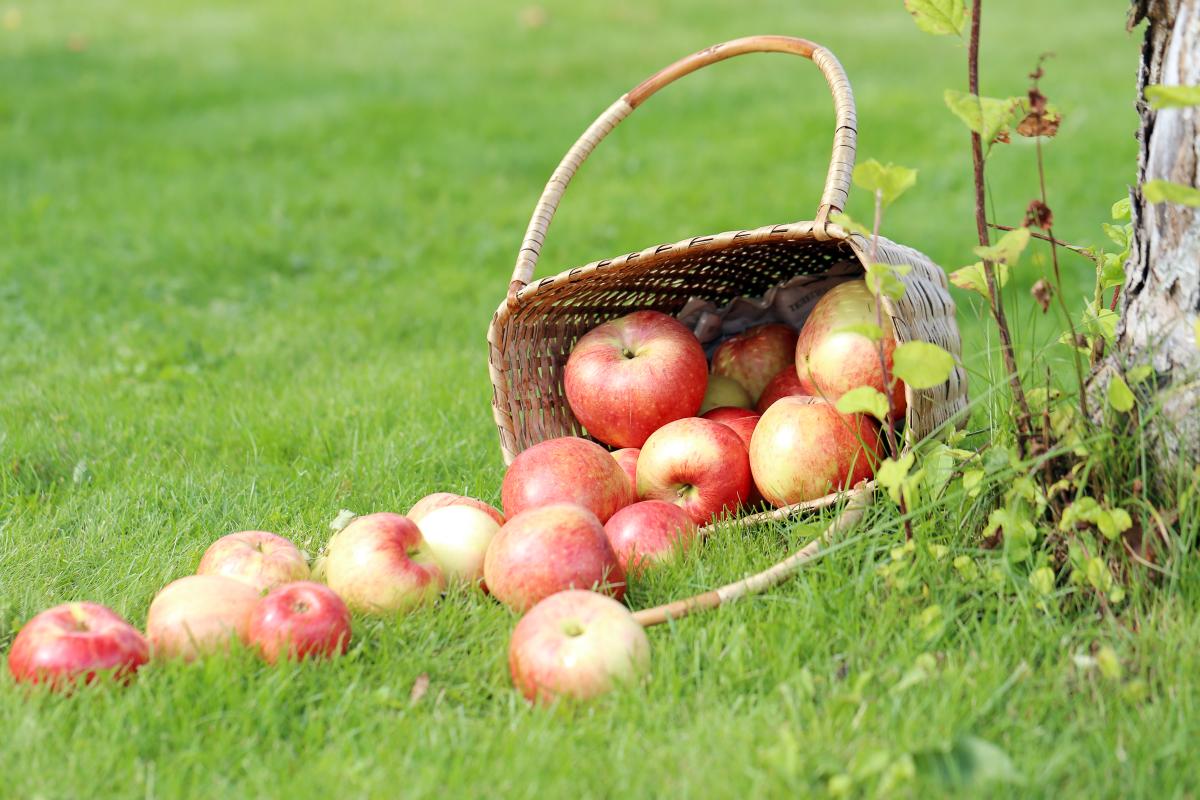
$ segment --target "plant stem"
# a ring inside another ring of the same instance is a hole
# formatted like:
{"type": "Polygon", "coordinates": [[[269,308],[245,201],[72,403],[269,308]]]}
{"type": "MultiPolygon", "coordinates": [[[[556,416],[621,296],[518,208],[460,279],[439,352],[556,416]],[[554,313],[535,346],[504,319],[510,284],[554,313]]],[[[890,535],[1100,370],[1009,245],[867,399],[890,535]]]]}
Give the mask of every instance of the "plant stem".
{"type": "MultiPolygon", "coordinates": [[[[1045,234],[1042,234],[1035,231],[1030,231],[1031,237],[1044,241],[1053,243],[1077,254],[1095,263],[1095,258],[1086,248],[1059,240],[1045,234]]],[[[992,229],[1008,232],[1018,230],[1015,227],[988,222],[988,227],[992,229]]]]}

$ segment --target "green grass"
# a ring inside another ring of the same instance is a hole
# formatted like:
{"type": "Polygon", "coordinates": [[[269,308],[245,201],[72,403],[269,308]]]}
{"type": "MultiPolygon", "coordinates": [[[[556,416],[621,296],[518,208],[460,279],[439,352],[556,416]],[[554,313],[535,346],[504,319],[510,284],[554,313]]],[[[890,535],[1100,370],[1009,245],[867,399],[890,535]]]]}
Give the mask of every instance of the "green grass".
{"type": "MultiPolygon", "coordinates": [[[[503,294],[528,213],[558,157],[605,105],[670,59],[720,40],[762,31],[810,35],[838,52],[857,90],[862,154],[919,168],[919,186],[889,211],[884,231],[952,268],[971,261],[972,231],[966,133],[941,105],[943,87],[962,88],[963,49],[919,34],[898,3],[553,2],[541,27],[521,23],[521,4],[132,0],[17,2],[20,26],[0,30],[0,645],[36,610],[74,598],[106,603],[140,624],[156,590],[193,569],[208,542],[231,529],[268,528],[318,550],[338,509],[401,510],[431,490],[463,491],[495,502],[503,469],[490,416],[484,330],[503,294]]],[[[1007,751],[1024,783],[990,789],[1020,796],[1188,796],[1200,777],[1191,754],[1200,665],[1200,574],[1185,564],[1155,597],[1134,596],[1120,626],[1078,610],[1045,612],[976,545],[981,511],[966,503],[922,514],[917,537],[951,547],[946,559],[919,556],[899,583],[877,573],[900,542],[895,515],[881,508],[844,544],[772,594],[651,632],[655,663],[649,684],[580,708],[529,710],[509,686],[504,651],[515,618],[489,599],[461,593],[400,620],[356,620],[352,655],[332,664],[268,668],[247,657],[148,669],[129,690],[90,689],[65,699],[0,684],[0,794],[16,797],[367,796],[792,796],[846,788],[851,794],[924,796],[949,791],[931,776],[927,754],[973,734],[1007,751]],[[1110,680],[1076,662],[1098,642],[1117,650],[1124,676],[1110,680]],[[981,576],[967,581],[949,563],[963,553],[977,561],[981,576]],[[431,688],[415,705],[408,694],[421,673],[431,688]]],[[[695,234],[811,217],[829,152],[830,103],[817,72],[799,60],[755,56],[699,74],[656,97],[607,141],[570,191],[545,249],[544,271],[695,234]]],[[[1055,50],[1044,89],[1067,116],[1061,137],[1047,147],[1050,195],[1060,238],[1091,244],[1134,171],[1132,91],[1138,41],[1124,33],[1120,4],[991,2],[984,46],[984,93],[1019,94],[1039,52],[1055,50]]],[[[637,607],[680,596],[764,567],[812,534],[808,525],[718,535],[692,557],[631,591],[637,607]]],[[[1031,145],[1001,147],[990,165],[997,217],[1016,224],[1036,184],[1031,145]]],[[[987,394],[986,328],[960,297],[975,395],[987,394]]],[[[1014,322],[1023,352],[1031,352],[1055,330],[1024,302],[1014,322]]],[[[1088,264],[1065,256],[1073,305],[1086,288],[1088,264]]],[[[1040,268],[1031,266],[1014,283],[1021,298],[1040,268]]]]}

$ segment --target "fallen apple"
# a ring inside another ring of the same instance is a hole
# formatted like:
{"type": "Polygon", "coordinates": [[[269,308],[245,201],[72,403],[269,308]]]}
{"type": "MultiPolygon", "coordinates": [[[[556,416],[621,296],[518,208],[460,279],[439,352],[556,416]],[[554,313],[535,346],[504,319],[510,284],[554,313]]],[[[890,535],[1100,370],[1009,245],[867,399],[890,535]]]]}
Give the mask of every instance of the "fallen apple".
{"type": "Polygon", "coordinates": [[[474,584],[482,580],[485,555],[491,541],[501,527],[492,516],[476,507],[464,505],[452,505],[435,509],[422,516],[417,525],[430,552],[448,581],[474,584]]]}
{"type": "Polygon", "coordinates": [[[161,590],[151,603],[147,620],[147,635],[155,658],[180,658],[190,661],[202,656],[226,650],[238,640],[245,644],[250,612],[261,597],[261,593],[245,582],[221,575],[194,575],[178,579],[161,590]]]}
{"type": "Polygon", "coordinates": [[[794,367],[797,331],[785,324],[772,323],[753,327],[721,342],[713,353],[711,371],[715,375],[721,375],[735,380],[751,395],[751,403],[746,407],[752,407],[773,377],[785,367],[794,367]]]}
{"type": "Polygon", "coordinates": [[[717,516],[736,513],[742,502],[750,498],[751,478],[747,451],[738,435],[724,424],[697,417],[672,422],[655,432],[643,446],[637,465],[637,485],[639,498],[665,501],[681,506],[696,523],[704,523],[717,516]]]}
{"type": "Polygon", "coordinates": [[[142,634],[112,610],[102,605],[88,602],[71,602],[42,611],[27,622],[16,635],[8,655],[8,665],[13,678],[20,683],[45,684],[55,689],[65,690],[78,683],[91,683],[103,677],[127,683],[148,659],[148,645],[142,634]]]}
{"type": "Polygon", "coordinates": [[[621,568],[628,574],[635,574],[651,564],[669,561],[690,547],[697,535],[697,526],[685,510],[677,505],[659,500],[647,500],[635,503],[619,511],[605,524],[604,529],[621,568]]]}
{"type": "Polygon", "coordinates": [[[437,492],[424,497],[412,506],[405,515],[414,522],[419,524],[421,519],[427,514],[437,509],[450,506],[470,506],[485,512],[499,525],[503,525],[505,521],[504,514],[487,503],[472,497],[446,492],[437,492]]]}
{"type": "Polygon", "coordinates": [[[636,500],[625,472],[608,451],[591,441],[574,437],[561,437],[541,442],[520,453],[509,466],[502,483],[502,503],[506,519],[510,520],[524,511],[549,504],[574,503],[587,508],[603,522],[618,510],[636,500]]]}
{"type": "Polygon", "coordinates": [[[380,615],[407,611],[438,596],[444,587],[445,578],[424,541],[416,524],[406,517],[398,514],[382,512],[359,517],[337,534],[328,547],[324,569],[327,583],[352,610],[380,615]]]}
{"type": "Polygon", "coordinates": [[[349,610],[340,597],[329,587],[309,581],[299,581],[276,587],[258,602],[250,612],[248,626],[248,641],[268,663],[274,664],[281,659],[299,660],[312,657],[325,658],[346,652],[351,636],[351,618],[349,610]]]}
{"type": "Polygon", "coordinates": [[[272,533],[261,531],[245,531],[226,535],[216,540],[205,552],[198,566],[197,575],[223,575],[246,583],[261,593],[288,582],[308,579],[311,573],[305,556],[290,540],[272,533]]]}

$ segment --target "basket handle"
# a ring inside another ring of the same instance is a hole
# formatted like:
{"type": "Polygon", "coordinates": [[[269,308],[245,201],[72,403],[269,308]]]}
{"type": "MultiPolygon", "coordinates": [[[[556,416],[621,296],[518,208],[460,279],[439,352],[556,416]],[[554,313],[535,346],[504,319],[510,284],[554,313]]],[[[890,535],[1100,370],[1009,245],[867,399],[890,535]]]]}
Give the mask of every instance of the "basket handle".
{"type": "Polygon", "coordinates": [[[513,273],[508,292],[509,303],[515,302],[515,296],[532,278],[548,228],[565,189],[580,166],[602,139],[638,106],[663,87],[692,72],[728,58],[754,52],[780,52],[803,56],[813,61],[824,74],[834,100],[836,119],[832,156],[813,230],[818,239],[828,239],[826,227],[830,213],[843,210],[849,190],[854,163],[857,137],[855,104],[849,82],[841,65],[830,51],[811,41],[788,36],[760,35],[737,39],[712,46],[682,59],[652,75],[605,110],[567,152],[549,180],[531,217],[513,273]]]}

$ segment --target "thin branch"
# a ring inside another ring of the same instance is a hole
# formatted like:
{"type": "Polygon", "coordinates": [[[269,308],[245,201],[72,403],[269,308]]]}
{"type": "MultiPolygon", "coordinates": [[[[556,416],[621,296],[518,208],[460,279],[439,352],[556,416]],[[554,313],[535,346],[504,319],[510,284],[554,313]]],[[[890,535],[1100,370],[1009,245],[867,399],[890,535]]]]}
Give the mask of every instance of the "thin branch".
{"type": "MultiPolygon", "coordinates": [[[[1095,259],[1087,248],[1065,242],[1050,236],[1033,231],[1030,232],[1031,237],[1054,244],[1076,253],[1094,263],[1095,259]]],[[[988,227],[992,229],[1008,232],[1018,229],[1014,227],[989,222],[988,227]]]]}

